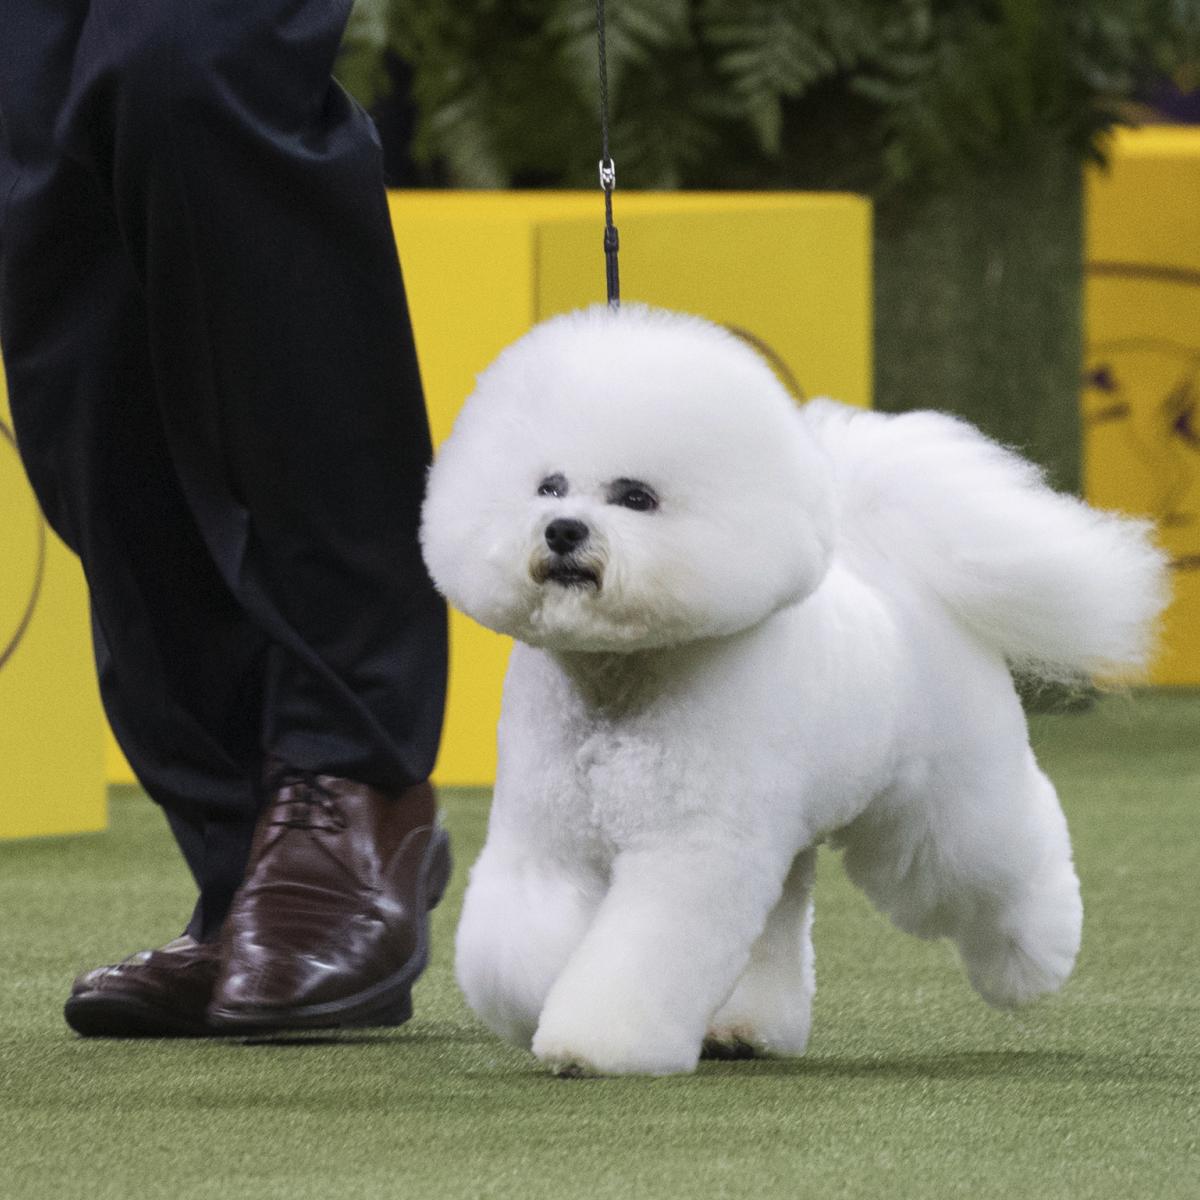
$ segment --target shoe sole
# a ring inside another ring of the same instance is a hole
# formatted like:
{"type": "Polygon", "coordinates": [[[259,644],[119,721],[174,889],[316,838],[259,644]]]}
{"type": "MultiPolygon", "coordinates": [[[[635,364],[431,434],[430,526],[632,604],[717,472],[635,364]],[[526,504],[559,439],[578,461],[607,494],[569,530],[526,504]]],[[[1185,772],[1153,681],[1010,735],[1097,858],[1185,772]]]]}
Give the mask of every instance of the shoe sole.
{"type": "Polygon", "coordinates": [[[419,917],[417,948],[399,971],[369,988],[340,1000],[288,1009],[209,1009],[208,1023],[218,1035],[231,1036],[296,1030],[340,1028],[391,1027],[405,1023],[413,1014],[411,988],[427,965],[429,953],[428,913],[440,903],[449,881],[452,865],[448,834],[439,825],[434,831],[421,870],[418,893],[427,896],[426,907],[419,917]]]}
{"type": "Polygon", "coordinates": [[[157,1007],[137,997],[97,990],[78,993],[67,1000],[63,1011],[66,1022],[76,1033],[84,1037],[129,1038],[196,1038],[216,1036],[216,1032],[206,1019],[196,1020],[181,1016],[176,1012],[157,1007]]]}

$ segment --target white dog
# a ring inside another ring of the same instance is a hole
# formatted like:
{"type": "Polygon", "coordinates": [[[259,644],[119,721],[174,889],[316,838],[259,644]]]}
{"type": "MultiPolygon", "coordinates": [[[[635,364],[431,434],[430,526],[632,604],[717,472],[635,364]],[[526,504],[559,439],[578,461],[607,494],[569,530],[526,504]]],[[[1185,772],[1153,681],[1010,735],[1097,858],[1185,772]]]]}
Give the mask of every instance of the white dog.
{"type": "Polygon", "coordinates": [[[992,1005],[1017,1005],[1061,987],[1080,944],[1081,902],[1064,818],[1053,787],[1034,759],[1009,666],[1052,679],[1119,674],[1143,664],[1166,591],[1164,562],[1143,524],[1099,513],[1044,486],[1037,470],[961,421],[929,412],[890,417],[817,401],[797,409],[764,361],[732,335],[700,319],[630,307],[580,312],[539,325],[485,371],[431,473],[422,536],[430,572],[451,602],[484,625],[515,637],[499,730],[500,762],[487,842],[471,876],[457,942],[457,975],[471,1007],[493,1029],[556,1069],[607,1073],[692,1071],[704,1045],[790,1055],[804,1051],[814,987],[811,935],[814,850],[823,840],[843,849],[848,875],[904,931],[954,940],[973,986],[992,1005]]]}

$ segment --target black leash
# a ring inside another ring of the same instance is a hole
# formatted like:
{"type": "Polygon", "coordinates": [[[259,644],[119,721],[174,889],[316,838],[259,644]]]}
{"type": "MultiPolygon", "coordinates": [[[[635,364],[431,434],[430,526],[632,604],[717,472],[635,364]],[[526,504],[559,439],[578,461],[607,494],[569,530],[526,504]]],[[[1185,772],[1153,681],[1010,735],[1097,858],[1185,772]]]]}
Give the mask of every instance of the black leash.
{"type": "Polygon", "coordinates": [[[597,0],[597,25],[599,56],[600,109],[602,145],[602,155],[599,165],[600,185],[604,191],[606,220],[603,243],[606,262],[606,276],[608,304],[612,309],[620,308],[618,259],[619,243],[618,231],[613,222],[612,194],[616,184],[615,165],[609,154],[609,112],[605,28],[605,15],[604,0],[597,0]]]}

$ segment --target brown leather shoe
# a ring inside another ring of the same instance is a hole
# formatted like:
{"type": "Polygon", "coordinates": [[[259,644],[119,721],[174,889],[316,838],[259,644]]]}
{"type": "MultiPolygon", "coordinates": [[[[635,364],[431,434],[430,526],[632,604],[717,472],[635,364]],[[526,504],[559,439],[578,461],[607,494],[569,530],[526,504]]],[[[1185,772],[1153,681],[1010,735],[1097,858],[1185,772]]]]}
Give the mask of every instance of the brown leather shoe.
{"type": "Polygon", "coordinates": [[[428,911],[439,902],[450,875],[449,837],[437,824],[433,789],[425,782],[395,797],[338,777],[289,770],[276,777],[252,845],[247,877],[235,897],[222,934],[223,965],[208,1013],[210,1022],[225,1034],[288,1029],[401,1024],[411,1016],[411,988],[428,959],[428,911]]]}
{"type": "Polygon", "coordinates": [[[77,977],[63,1011],[69,1026],[83,1036],[123,1038],[200,1037],[215,1035],[206,1015],[219,967],[219,947],[214,943],[201,943],[186,934],[157,949],[141,951],[116,964],[99,967],[77,977]]]}

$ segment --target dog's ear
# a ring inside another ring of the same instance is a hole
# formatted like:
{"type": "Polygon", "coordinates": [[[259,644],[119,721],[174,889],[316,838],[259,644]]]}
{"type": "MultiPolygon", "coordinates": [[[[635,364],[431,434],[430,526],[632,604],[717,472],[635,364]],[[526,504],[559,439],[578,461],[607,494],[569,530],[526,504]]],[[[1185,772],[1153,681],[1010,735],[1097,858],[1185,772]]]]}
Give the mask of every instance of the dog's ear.
{"type": "Polygon", "coordinates": [[[523,489],[518,477],[529,441],[522,414],[521,396],[510,387],[483,387],[485,377],[459,414],[451,434],[442,444],[427,477],[420,532],[422,552],[434,583],[451,604],[492,628],[498,628],[522,583],[515,564],[525,558],[520,536],[527,519],[524,506],[535,485],[523,489]]]}
{"type": "MultiPolygon", "coordinates": [[[[691,555],[707,565],[709,593],[696,595],[697,621],[703,619],[708,636],[737,632],[810,595],[825,577],[832,559],[836,527],[832,483],[825,458],[790,410],[786,422],[768,429],[772,437],[747,430],[744,438],[728,438],[725,469],[714,483],[715,493],[699,512],[691,555]]],[[[749,425],[763,419],[762,405],[751,402],[745,408],[749,425]]]]}

